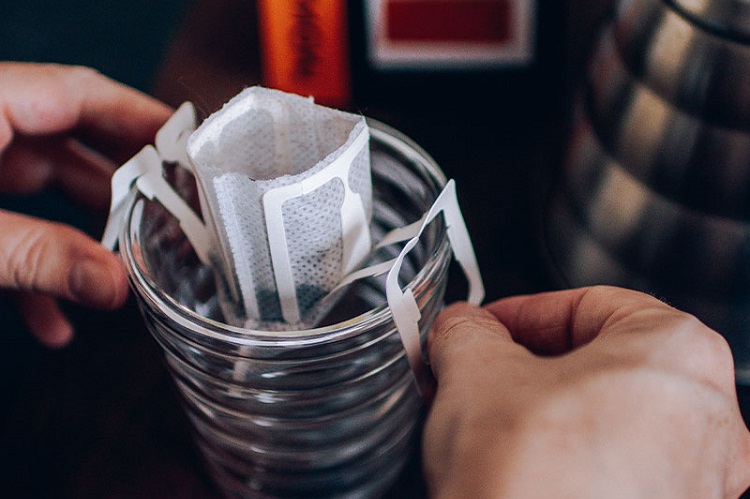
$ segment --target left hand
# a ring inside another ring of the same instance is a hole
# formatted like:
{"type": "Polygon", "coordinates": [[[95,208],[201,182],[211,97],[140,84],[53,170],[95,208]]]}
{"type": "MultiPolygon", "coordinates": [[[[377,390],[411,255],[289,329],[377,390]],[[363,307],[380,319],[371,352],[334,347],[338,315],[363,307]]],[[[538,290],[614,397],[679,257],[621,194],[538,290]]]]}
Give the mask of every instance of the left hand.
{"type": "MultiPolygon", "coordinates": [[[[118,83],[88,68],[43,64],[0,62],[0,193],[31,193],[51,185],[57,186],[78,202],[95,209],[107,208],[110,195],[110,179],[115,167],[127,160],[144,145],[153,141],[155,133],[173,112],[169,107],[135,90],[118,83]]],[[[16,295],[19,312],[33,334],[45,345],[62,347],[72,339],[72,327],[55,300],[61,298],[97,308],[110,309],[121,306],[127,298],[127,279],[120,260],[93,239],[72,227],[0,210],[0,287],[16,295]]]]}

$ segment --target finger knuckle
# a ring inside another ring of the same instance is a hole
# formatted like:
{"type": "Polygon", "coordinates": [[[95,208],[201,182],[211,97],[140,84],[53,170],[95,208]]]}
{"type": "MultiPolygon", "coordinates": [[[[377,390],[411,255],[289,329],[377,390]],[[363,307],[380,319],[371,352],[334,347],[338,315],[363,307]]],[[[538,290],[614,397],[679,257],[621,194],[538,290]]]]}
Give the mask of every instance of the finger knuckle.
{"type": "Polygon", "coordinates": [[[444,345],[449,344],[457,333],[464,329],[466,320],[459,317],[451,317],[443,322],[438,326],[434,326],[431,331],[429,341],[430,350],[435,349],[440,349],[444,348],[444,345]]]}
{"type": "Polygon", "coordinates": [[[40,226],[36,224],[30,224],[17,233],[15,239],[15,244],[11,245],[7,254],[5,272],[9,282],[9,286],[13,288],[30,291],[39,291],[39,282],[42,277],[46,260],[56,251],[55,243],[56,239],[55,234],[59,234],[64,228],[54,225],[48,226],[40,226]]]}
{"type": "Polygon", "coordinates": [[[33,290],[36,277],[39,273],[43,262],[44,254],[47,253],[49,244],[45,234],[40,229],[34,228],[29,228],[18,238],[9,263],[11,280],[13,286],[20,289],[33,290]]]}
{"type": "Polygon", "coordinates": [[[674,320],[674,325],[672,329],[675,341],[679,342],[692,352],[698,362],[708,369],[715,370],[722,370],[733,369],[733,355],[729,344],[723,336],[706,325],[693,315],[683,312],[676,312],[674,320]]]}
{"type": "Polygon", "coordinates": [[[105,78],[102,73],[95,69],[87,66],[74,65],[66,67],[66,76],[73,84],[87,84],[93,81],[99,81],[105,78]]]}
{"type": "Polygon", "coordinates": [[[435,329],[431,331],[428,343],[428,350],[431,358],[438,352],[445,353],[449,352],[453,355],[462,355],[468,353],[472,356],[480,354],[482,350],[479,345],[487,339],[487,332],[496,328],[496,324],[487,318],[454,316],[446,319],[435,329]]]}
{"type": "Polygon", "coordinates": [[[466,335],[466,333],[479,330],[485,327],[491,327],[495,325],[488,319],[480,317],[467,317],[455,316],[445,320],[440,327],[438,336],[441,341],[446,342],[452,341],[457,337],[466,335]]]}
{"type": "Polygon", "coordinates": [[[711,329],[696,318],[691,316],[690,320],[693,325],[693,331],[695,331],[695,341],[700,347],[700,349],[705,351],[715,357],[721,358],[725,358],[731,355],[730,349],[726,339],[717,332],[711,329]]]}
{"type": "Polygon", "coordinates": [[[699,348],[705,354],[707,361],[711,362],[716,369],[733,371],[734,367],[734,361],[732,352],[729,344],[723,336],[716,332],[706,328],[707,333],[702,338],[702,343],[699,348]]]}

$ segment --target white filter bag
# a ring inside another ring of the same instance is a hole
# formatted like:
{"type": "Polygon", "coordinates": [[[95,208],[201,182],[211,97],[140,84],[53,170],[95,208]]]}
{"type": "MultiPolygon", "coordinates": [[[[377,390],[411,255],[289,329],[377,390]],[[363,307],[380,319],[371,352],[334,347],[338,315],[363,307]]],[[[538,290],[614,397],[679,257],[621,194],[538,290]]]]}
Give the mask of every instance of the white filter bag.
{"type": "Polygon", "coordinates": [[[221,253],[215,256],[230,289],[239,294],[245,317],[229,317],[232,322],[244,322],[245,327],[279,328],[281,323],[297,328],[311,325],[326,311],[316,305],[349,273],[362,263],[371,251],[369,227],[372,209],[372,195],[367,126],[363,117],[317,105],[311,99],[260,87],[251,87],[241,93],[202,123],[187,141],[187,154],[202,193],[204,220],[218,238],[221,253]]]}

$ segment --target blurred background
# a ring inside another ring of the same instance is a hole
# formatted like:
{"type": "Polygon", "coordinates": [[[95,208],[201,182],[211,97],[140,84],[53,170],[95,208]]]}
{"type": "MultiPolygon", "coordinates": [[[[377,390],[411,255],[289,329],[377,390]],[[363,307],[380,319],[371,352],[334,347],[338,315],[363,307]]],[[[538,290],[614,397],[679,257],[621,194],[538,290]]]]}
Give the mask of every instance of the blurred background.
{"type": "MultiPolygon", "coordinates": [[[[581,102],[592,80],[586,66],[615,15],[613,0],[497,1],[483,2],[497,23],[484,23],[482,13],[463,13],[462,22],[444,22],[462,2],[428,2],[435,10],[418,13],[408,1],[330,2],[344,8],[310,25],[299,12],[286,18],[275,11],[284,3],[302,8],[306,2],[232,0],[98,1],[71,0],[60,6],[41,0],[0,3],[0,59],[85,65],[156,96],[174,106],[191,99],[204,118],[247,85],[264,84],[302,93],[319,93],[319,101],[362,113],[399,129],[420,144],[457,183],[459,198],[485,280],[488,301],[510,295],[550,290],[613,276],[595,254],[548,241],[553,219],[557,241],[581,241],[581,235],[550,216],[549,200],[571,193],[570,178],[582,178],[569,146],[580,127],[581,102]],[[302,79],[316,61],[331,57],[323,83],[302,79]],[[324,38],[342,41],[343,52],[329,49],[324,38]],[[486,53],[466,48],[468,42],[490,47],[486,53]]],[[[7,454],[0,487],[2,497],[110,498],[129,497],[212,497],[216,494],[201,465],[153,339],[148,334],[132,301],[121,312],[104,314],[67,306],[77,328],[77,338],[69,348],[56,352],[40,348],[19,323],[10,304],[3,302],[4,331],[0,338],[6,354],[0,386],[7,407],[0,417],[0,452],[7,454]]],[[[2,197],[0,206],[71,223],[99,238],[105,215],[86,213],[53,191],[30,197],[2,197]]],[[[424,495],[417,455],[390,496],[417,497],[424,495]]],[[[648,279],[632,281],[630,271],[621,283],[669,297],[648,279]]],[[[464,297],[461,279],[448,292],[450,300],[464,297]]],[[[740,385],[740,397],[746,416],[749,394],[740,385]]]]}

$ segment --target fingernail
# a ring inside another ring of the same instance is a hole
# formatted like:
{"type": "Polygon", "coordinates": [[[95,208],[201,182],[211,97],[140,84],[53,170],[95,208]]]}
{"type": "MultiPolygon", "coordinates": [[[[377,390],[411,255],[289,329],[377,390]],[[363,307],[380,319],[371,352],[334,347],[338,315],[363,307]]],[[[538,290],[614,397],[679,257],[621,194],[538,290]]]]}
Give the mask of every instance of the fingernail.
{"type": "Polygon", "coordinates": [[[117,290],[112,275],[105,265],[92,259],[83,259],[74,265],[69,276],[69,286],[75,300],[82,304],[97,307],[102,307],[107,308],[113,306],[117,297],[117,290]]]}

